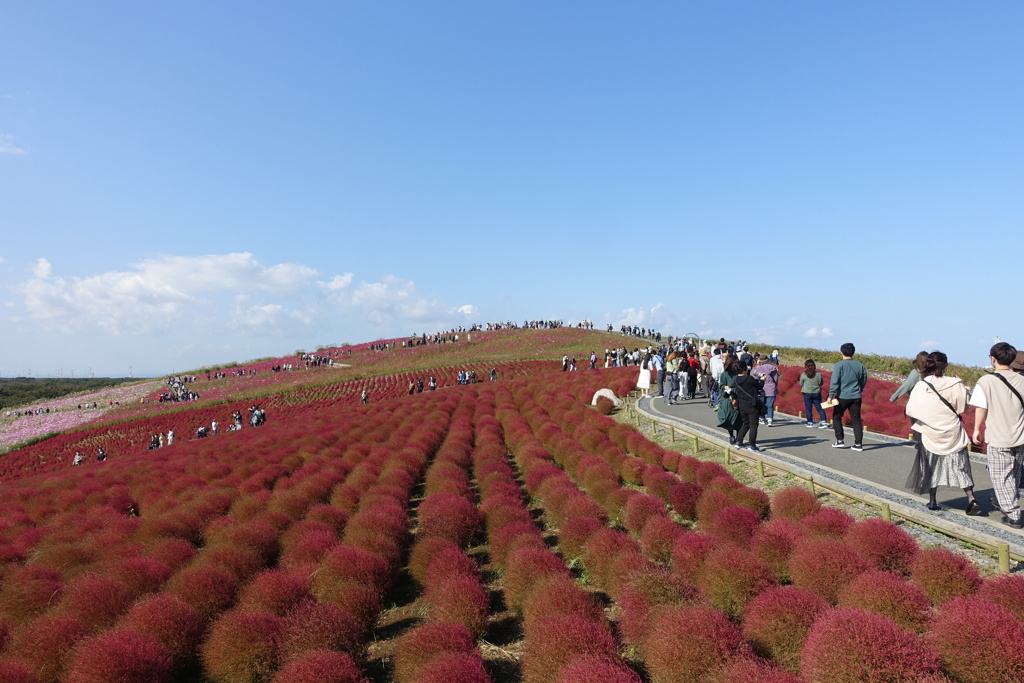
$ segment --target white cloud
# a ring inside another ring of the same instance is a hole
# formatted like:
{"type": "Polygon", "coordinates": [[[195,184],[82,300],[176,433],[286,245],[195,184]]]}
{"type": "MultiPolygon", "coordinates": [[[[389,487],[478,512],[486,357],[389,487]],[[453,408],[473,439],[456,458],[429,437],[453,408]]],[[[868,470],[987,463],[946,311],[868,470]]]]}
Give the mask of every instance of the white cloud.
{"type": "Polygon", "coordinates": [[[922,350],[935,349],[940,343],[936,341],[926,341],[920,343],[919,348],[922,350]]]}
{"type": "Polygon", "coordinates": [[[19,155],[28,153],[25,150],[15,145],[14,140],[14,136],[9,134],[0,134],[0,154],[19,155]]]}
{"type": "Polygon", "coordinates": [[[419,294],[415,283],[390,275],[377,282],[355,282],[352,272],[322,278],[316,269],[297,263],[263,264],[248,252],[216,255],[182,256],[166,255],[145,259],[124,270],[81,277],[55,275],[49,260],[40,257],[31,269],[32,277],[12,288],[22,297],[26,315],[16,320],[22,328],[33,327],[52,333],[148,334],[183,327],[199,335],[223,329],[262,335],[309,334],[338,320],[338,313],[387,333],[398,334],[445,329],[464,322],[477,311],[471,304],[453,307],[419,294]]]}
{"type": "Polygon", "coordinates": [[[826,327],[819,328],[815,327],[811,327],[804,332],[804,336],[810,338],[829,338],[834,336],[834,333],[830,328],[826,327]]]}
{"type": "Polygon", "coordinates": [[[51,271],[51,265],[47,259],[43,258],[39,258],[36,263],[36,264],[32,269],[33,274],[38,278],[44,278],[48,277],[51,271]]]}

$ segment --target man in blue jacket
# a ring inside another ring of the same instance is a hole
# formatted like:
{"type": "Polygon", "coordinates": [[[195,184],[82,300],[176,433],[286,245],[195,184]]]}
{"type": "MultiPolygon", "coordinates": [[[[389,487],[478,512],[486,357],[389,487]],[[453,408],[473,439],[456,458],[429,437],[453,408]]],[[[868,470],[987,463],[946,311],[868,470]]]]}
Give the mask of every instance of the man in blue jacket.
{"type": "Polygon", "coordinates": [[[833,448],[845,448],[842,420],[843,416],[848,410],[854,433],[853,451],[863,451],[863,426],[861,418],[862,393],[867,381],[867,371],[863,364],[853,358],[856,349],[852,343],[845,343],[839,348],[843,357],[833,368],[829,392],[829,400],[836,399],[839,403],[834,407],[833,424],[836,440],[832,445],[833,448]]]}

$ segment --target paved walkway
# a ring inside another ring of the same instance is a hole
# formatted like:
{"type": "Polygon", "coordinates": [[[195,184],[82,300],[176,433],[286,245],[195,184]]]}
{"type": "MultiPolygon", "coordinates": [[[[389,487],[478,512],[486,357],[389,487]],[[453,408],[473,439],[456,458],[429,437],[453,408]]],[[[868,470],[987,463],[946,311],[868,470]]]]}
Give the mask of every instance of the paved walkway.
{"type": "MultiPolygon", "coordinates": [[[[926,510],[927,497],[903,489],[916,454],[911,442],[893,437],[865,432],[863,452],[830,447],[835,438],[833,429],[806,428],[804,420],[776,413],[773,427],[760,425],[757,444],[768,456],[802,468],[814,475],[828,478],[920,512],[917,521],[937,527],[946,521],[1010,544],[1015,555],[1024,555],[1024,531],[1011,529],[1000,523],[1003,514],[991,505],[992,487],[983,456],[972,455],[972,472],[975,483],[975,496],[986,512],[981,516],[968,517],[965,513],[967,498],[961,489],[940,487],[936,496],[943,511],[933,512],[926,510]]],[[[642,413],[718,440],[728,446],[728,433],[717,425],[717,414],[708,407],[705,398],[692,399],[680,405],[667,405],[661,397],[640,398],[636,406],[642,413]]],[[[853,444],[852,430],[846,427],[845,444],[853,444]]],[[[749,451],[738,451],[747,457],[756,456],[749,451]]]]}

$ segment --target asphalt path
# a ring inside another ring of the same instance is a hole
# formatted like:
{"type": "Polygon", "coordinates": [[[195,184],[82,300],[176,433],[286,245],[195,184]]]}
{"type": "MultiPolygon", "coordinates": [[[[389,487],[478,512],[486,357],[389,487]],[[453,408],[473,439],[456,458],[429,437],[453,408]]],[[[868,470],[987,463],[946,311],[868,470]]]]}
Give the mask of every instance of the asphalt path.
{"type": "MultiPolygon", "coordinates": [[[[915,456],[913,442],[865,431],[862,452],[830,447],[836,438],[832,429],[807,428],[804,419],[780,414],[776,411],[773,427],[759,426],[757,445],[769,455],[821,474],[894,502],[920,509],[924,514],[947,520],[1018,546],[1024,545],[1024,531],[1013,529],[1001,524],[1002,513],[991,504],[992,487],[983,455],[972,454],[972,475],[975,482],[975,496],[984,509],[983,515],[968,517],[965,513],[967,498],[961,488],[938,487],[937,500],[943,510],[938,512],[926,511],[927,496],[915,494],[904,487],[915,456]]],[[[728,444],[728,432],[717,424],[717,414],[707,406],[707,399],[698,394],[698,398],[668,406],[661,397],[641,398],[636,405],[642,413],[672,422],[708,437],[719,439],[723,446],[728,444]]],[[[852,428],[844,427],[847,447],[853,443],[852,428]]],[[[755,455],[749,451],[738,451],[749,458],[755,455]]]]}

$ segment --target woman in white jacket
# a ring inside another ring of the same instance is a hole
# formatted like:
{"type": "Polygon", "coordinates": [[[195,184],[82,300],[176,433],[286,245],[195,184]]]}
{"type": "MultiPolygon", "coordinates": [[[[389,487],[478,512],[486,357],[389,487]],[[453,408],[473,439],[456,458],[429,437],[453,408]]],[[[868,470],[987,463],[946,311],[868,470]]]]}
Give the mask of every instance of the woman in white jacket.
{"type": "Polygon", "coordinates": [[[941,510],[936,500],[937,486],[949,486],[963,489],[968,499],[966,513],[973,516],[982,514],[982,509],[974,497],[974,486],[968,449],[970,439],[961,420],[961,415],[968,407],[969,391],[960,379],[944,376],[947,363],[947,355],[939,351],[929,353],[921,371],[921,380],[912,388],[905,413],[915,422],[913,429],[920,434],[917,456],[906,486],[920,494],[928,492],[929,498],[928,509],[935,511],[941,510]]]}

